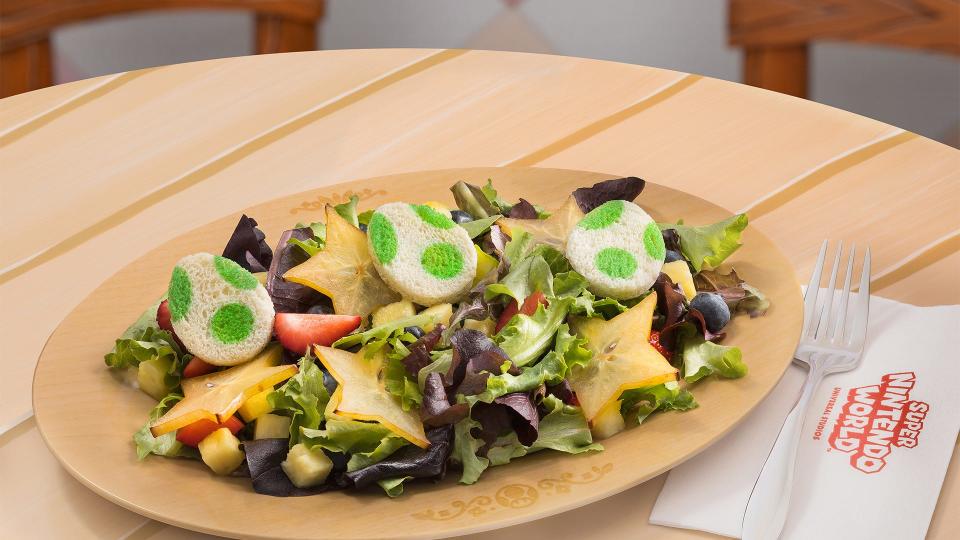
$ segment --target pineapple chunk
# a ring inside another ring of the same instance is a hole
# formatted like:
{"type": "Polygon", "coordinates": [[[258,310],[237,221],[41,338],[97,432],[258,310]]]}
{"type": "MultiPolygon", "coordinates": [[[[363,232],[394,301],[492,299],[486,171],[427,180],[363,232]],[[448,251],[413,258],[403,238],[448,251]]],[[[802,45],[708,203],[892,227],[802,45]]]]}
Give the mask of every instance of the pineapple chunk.
{"type": "Polygon", "coordinates": [[[499,265],[497,259],[483,251],[477,244],[474,244],[475,250],[477,254],[477,266],[473,283],[474,285],[499,265]]]}
{"type": "Polygon", "coordinates": [[[137,378],[140,389],[158,401],[162,399],[169,393],[169,389],[166,384],[165,379],[172,365],[172,360],[161,358],[152,358],[152,359],[144,361],[139,364],[137,378]]]}
{"type": "Polygon", "coordinates": [[[696,289],[688,266],[685,261],[679,260],[664,264],[661,271],[669,277],[675,284],[679,285],[684,295],[688,301],[694,298],[696,294],[696,289]]]}
{"type": "Polygon", "coordinates": [[[306,488],[318,485],[325,481],[333,466],[332,462],[319,447],[312,450],[300,442],[290,449],[286,458],[281,464],[281,468],[294,485],[300,488],[306,488]]]}
{"type": "Polygon", "coordinates": [[[254,439],[283,438],[288,438],[290,434],[289,432],[291,423],[290,417],[271,414],[267,413],[260,416],[256,419],[254,431],[254,439]]]}
{"type": "Polygon", "coordinates": [[[380,326],[398,320],[413,317],[416,313],[413,303],[407,300],[402,300],[381,307],[374,311],[372,315],[372,323],[373,327],[380,326]]]}
{"type": "Polygon", "coordinates": [[[615,400],[603,408],[594,418],[591,422],[591,431],[595,440],[608,438],[625,429],[625,422],[620,412],[621,400],[615,400]]]}
{"type": "Polygon", "coordinates": [[[244,460],[244,453],[240,449],[240,440],[227,428],[220,428],[213,432],[202,440],[198,446],[202,459],[215,474],[226,475],[238,468],[244,460]]]}
{"type": "Polygon", "coordinates": [[[252,273],[253,276],[257,278],[257,279],[262,285],[266,286],[267,279],[268,275],[268,272],[255,272],[257,273],[252,273]]]}
{"type": "Polygon", "coordinates": [[[423,326],[423,329],[426,333],[432,331],[437,324],[447,324],[451,318],[453,314],[452,304],[448,303],[443,303],[428,308],[419,313],[422,315],[429,315],[433,317],[434,321],[423,326]]]}
{"type": "Polygon", "coordinates": [[[481,331],[488,336],[492,336],[495,332],[496,322],[492,319],[488,318],[483,320],[466,319],[463,324],[463,328],[481,331]]]}
{"type": "Polygon", "coordinates": [[[241,416],[246,422],[250,422],[267,413],[271,412],[273,408],[267,400],[267,396],[274,391],[273,388],[269,388],[259,393],[255,394],[249,398],[239,407],[238,411],[241,416]]]}

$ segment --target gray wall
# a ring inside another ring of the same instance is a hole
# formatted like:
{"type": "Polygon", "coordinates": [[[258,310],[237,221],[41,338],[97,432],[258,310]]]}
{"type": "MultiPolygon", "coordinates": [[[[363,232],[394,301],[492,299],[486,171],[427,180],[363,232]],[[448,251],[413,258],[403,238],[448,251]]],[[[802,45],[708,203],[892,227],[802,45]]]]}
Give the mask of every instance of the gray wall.
{"type": "MultiPolygon", "coordinates": [[[[502,0],[328,0],[328,14],[320,29],[320,45],[326,49],[396,47],[464,47],[556,53],[656,66],[739,81],[742,58],[740,52],[725,45],[726,2],[717,0],[632,1],[628,0],[524,0],[513,10],[502,0]]],[[[812,59],[812,99],[872,117],[957,146],[960,141],[960,63],[954,57],[881,47],[828,43],[814,45],[812,59]]],[[[112,18],[62,29],[55,36],[57,78],[59,82],[144,67],[211,58],[248,54],[252,49],[252,19],[241,12],[164,12],[112,18]]]]}

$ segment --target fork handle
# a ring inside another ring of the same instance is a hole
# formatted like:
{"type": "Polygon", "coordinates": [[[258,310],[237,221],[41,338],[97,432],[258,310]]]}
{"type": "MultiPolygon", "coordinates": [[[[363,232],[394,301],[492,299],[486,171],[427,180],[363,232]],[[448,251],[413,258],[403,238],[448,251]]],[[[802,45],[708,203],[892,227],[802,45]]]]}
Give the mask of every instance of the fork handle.
{"type": "Polygon", "coordinates": [[[745,540],[771,540],[779,537],[785,524],[796,467],[796,457],[807,407],[812,396],[825,374],[819,362],[812,362],[799,399],[785,420],[774,444],[766,460],[748,501],[744,517],[741,538],[745,540]]]}

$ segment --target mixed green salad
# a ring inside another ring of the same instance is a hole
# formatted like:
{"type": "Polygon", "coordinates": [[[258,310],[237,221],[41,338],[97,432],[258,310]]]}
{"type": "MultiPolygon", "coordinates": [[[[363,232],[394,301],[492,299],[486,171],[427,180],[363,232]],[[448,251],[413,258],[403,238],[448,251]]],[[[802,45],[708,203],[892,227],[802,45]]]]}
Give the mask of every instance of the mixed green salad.
{"type": "Polygon", "coordinates": [[[545,209],[526,200],[504,201],[489,180],[481,186],[460,182],[451,187],[456,209],[437,203],[390,203],[360,212],[357,197],[325,209],[323,222],[298,224],[281,234],[273,250],[254,219],[243,215],[220,255],[197,253],[184,256],[171,271],[169,290],[124,332],[104,359],[109,369],[134,371],[140,389],[158,401],[143,427],[132,436],[139,459],[152,455],[202,460],[215,474],[249,477],[256,492],[276,496],[298,496],[338,489],[361,489],[376,484],[393,498],[413,479],[437,480],[453,469],[465,485],[476,482],[486,469],[544,450],[574,454],[603,451],[599,440],[642,422],[657,411],[695,409],[695,384],[706,377],[739,378],[748,373],[738,348],[723,342],[725,328],[734,314],[762,315],[770,305],[761,292],[719,265],[738,248],[748,219],[742,213],[714,224],[656,223],[635,201],[645,181],[631,176],[576,189],[558,209],[545,209]]]}

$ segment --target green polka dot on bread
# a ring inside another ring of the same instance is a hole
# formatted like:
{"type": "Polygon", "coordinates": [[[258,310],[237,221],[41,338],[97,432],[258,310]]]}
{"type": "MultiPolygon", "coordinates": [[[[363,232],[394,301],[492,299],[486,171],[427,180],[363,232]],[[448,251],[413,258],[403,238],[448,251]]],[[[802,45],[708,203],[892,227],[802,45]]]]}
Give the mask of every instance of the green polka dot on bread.
{"type": "Polygon", "coordinates": [[[368,226],[368,247],[379,275],[391,288],[406,298],[419,304],[428,306],[455,300],[464,295],[472,284],[476,268],[477,255],[472,242],[465,230],[453,222],[449,217],[426,205],[396,202],[383,205],[376,209],[368,226]]]}
{"type": "Polygon", "coordinates": [[[190,353],[211,364],[226,366],[236,365],[252,358],[263,349],[271,337],[274,317],[274,308],[269,295],[256,277],[232,260],[206,253],[197,253],[183,258],[177,264],[172,273],[168,294],[170,300],[171,320],[175,332],[190,353]]]}

